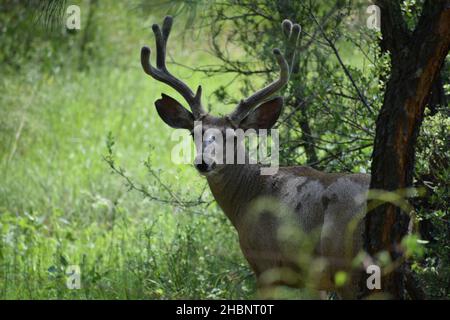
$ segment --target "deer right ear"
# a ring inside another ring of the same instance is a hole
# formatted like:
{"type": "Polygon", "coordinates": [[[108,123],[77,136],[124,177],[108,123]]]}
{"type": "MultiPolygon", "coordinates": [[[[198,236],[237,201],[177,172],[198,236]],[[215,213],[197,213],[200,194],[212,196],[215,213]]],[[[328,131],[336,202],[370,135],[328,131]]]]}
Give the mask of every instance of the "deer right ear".
{"type": "Polygon", "coordinates": [[[194,125],[194,118],[191,112],[185,109],[179,102],[167,95],[162,94],[162,98],[157,100],[155,104],[157,111],[162,120],[171,127],[176,128],[192,130],[194,125]]]}
{"type": "Polygon", "coordinates": [[[240,128],[244,129],[254,129],[256,130],[261,129],[270,129],[275,123],[278,119],[280,115],[284,103],[282,97],[276,97],[272,99],[263,103],[258,107],[252,111],[243,119],[239,125],[240,128]]]}

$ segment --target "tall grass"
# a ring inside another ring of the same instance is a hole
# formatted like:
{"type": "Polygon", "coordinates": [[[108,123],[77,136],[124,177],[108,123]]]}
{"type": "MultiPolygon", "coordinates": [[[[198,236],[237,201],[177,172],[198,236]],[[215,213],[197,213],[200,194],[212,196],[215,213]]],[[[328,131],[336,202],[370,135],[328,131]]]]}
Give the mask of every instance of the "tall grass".
{"type": "MultiPolygon", "coordinates": [[[[206,184],[189,165],[174,165],[170,160],[170,131],[157,116],[153,104],[161,92],[176,94],[144,75],[139,66],[139,49],[144,42],[153,45],[147,21],[133,10],[124,10],[123,5],[107,1],[107,10],[97,17],[99,25],[106,26],[114,21],[114,27],[102,32],[100,38],[110,56],[107,60],[81,71],[68,60],[67,66],[56,72],[47,72],[33,63],[17,73],[5,75],[0,80],[1,127],[0,136],[0,299],[92,299],[247,298],[254,295],[254,282],[239,249],[236,232],[215,204],[187,210],[149,200],[137,192],[128,190],[120,176],[112,174],[102,155],[106,154],[105,139],[109,131],[116,139],[115,157],[128,174],[148,188],[149,192],[157,196],[162,192],[155,180],[148,176],[142,161],[149,159],[153,168],[164,182],[183,198],[199,196],[206,184]],[[70,265],[78,265],[81,270],[81,289],[68,289],[66,269],[70,265]]],[[[186,63],[205,64],[211,58],[202,51],[187,47],[175,38],[171,41],[172,55],[186,63]]],[[[216,88],[231,81],[229,76],[218,77],[212,82],[183,68],[171,65],[172,72],[184,75],[192,86],[209,81],[205,97],[216,88]]],[[[147,18],[160,21],[162,16],[147,18]]]]}

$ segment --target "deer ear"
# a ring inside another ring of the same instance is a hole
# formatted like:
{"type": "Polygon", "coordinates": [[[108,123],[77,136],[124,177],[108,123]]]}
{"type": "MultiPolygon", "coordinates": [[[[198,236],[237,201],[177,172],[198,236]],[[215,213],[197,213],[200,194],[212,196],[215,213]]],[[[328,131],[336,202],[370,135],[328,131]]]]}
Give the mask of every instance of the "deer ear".
{"type": "Polygon", "coordinates": [[[194,123],[194,118],[191,112],[185,109],[179,102],[167,95],[162,94],[162,98],[157,100],[155,104],[158,114],[165,123],[174,128],[178,128],[192,130],[194,123]]]}
{"type": "Polygon", "coordinates": [[[241,122],[239,126],[243,129],[270,129],[275,123],[280,115],[284,102],[282,97],[276,97],[262,104],[247,115],[241,122]]]}

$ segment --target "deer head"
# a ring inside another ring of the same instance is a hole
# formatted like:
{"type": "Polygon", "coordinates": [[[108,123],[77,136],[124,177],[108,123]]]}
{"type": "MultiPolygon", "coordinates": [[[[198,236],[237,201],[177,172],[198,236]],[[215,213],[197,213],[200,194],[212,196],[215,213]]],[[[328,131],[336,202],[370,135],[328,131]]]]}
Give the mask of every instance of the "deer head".
{"type": "MultiPolygon", "coordinates": [[[[234,111],[227,115],[220,117],[213,116],[204,110],[201,99],[202,87],[198,86],[195,94],[185,83],[172,75],[168,70],[166,64],[166,48],[173,21],[172,17],[166,16],[161,29],[159,25],[154,24],[152,28],[156,41],[156,68],[150,64],[151,49],[145,46],[141,49],[141,63],[145,72],[153,78],[168,85],[180,93],[190,107],[190,112],[176,100],[164,93],[155,103],[158,114],[165,123],[174,128],[188,129],[194,137],[195,130],[201,130],[202,142],[197,144],[197,153],[195,165],[200,173],[206,175],[213,172],[219,165],[215,155],[210,152],[218,149],[226,150],[224,144],[230,141],[222,138],[219,146],[217,136],[230,137],[229,133],[236,129],[270,129],[276,122],[281,112],[283,105],[283,98],[272,96],[287,84],[290,76],[290,68],[286,59],[279,49],[274,49],[273,53],[280,69],[279,78],[265,87],[239,102],[234,111]],[[202,127],[196,127],[199,122],[202,127]]],[[[287,45],[291,53],[289,58],[293,60],[300,32],[300,26],[285,19],[282,24],[282,28],[287,38],[287,45]]]]}

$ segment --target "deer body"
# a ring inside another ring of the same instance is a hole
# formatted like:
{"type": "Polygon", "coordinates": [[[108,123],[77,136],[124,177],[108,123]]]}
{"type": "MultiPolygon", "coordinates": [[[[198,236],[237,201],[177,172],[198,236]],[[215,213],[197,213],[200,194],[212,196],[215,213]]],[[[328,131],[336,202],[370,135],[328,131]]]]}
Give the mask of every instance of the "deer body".
{"type": "MultiPolygon", "coordinates": [[[[296,268],[295,259],[302,250],[302,243],[288,243],[280,237],[279,231],[285,220],[295,228],[300,229],[306,234],[316,232],[318,239],[314,254],[325,259],[327,265],[321,275],[317,289],[324,290],[334,290],[334,274],[338,271],[349,271],[352,260],[361,247],[360,225],[356,224],[354,232],[349,232],[348,227],[352,221],[358,222],[358,216],[365,210],[366,193],[369,186],[370,176],[365,174],[336,174],[324,173],[308,167],[281,167],[276,175],[261,176],[257,165],[228,166],[217,174],[207,178],[210,187],[215,199],[237,230],[242,251],[250,266],[258,277],[266,272],[296,268]],[[292,215],[291,217],[279,217],[270,210],[259,210],[257,215],[252,215],[252,205],[268,198],[292,215]],[[351,248],[346,248],[346,236],[351,244],[351,248]],[[291,248],[286,250],[286,245],[291,248]]],[[[352,297],[356,290],[356,282],[343,293],[343,297],[352,297]]],[[[290,284],[280,278],[277,283],[290,284]]]]}
{"type": "MultiPolygon", "coordinates": [[[[165,64],[166,46],[172,24],[172,17],[165,17],[162,29],[157,25],[153,25],[157,48],[156,68],[150,64],[150,49],[144,46],[141,51],[141,61],[144,71],[156,80],[166,83],[179,92],[190,106],[191,113],[174,99],[164,94],[155,103],[158,114],[170,127],[190,130],[195,139],[199,129],[203,139],[196,144],[197,154],[195,165],[200,174],[204,175],[216,200],[238,232],[241,250],[258,278],[258,282],[262,287],[280,283],[297,286],[304,286],[303,280],[294,274],[304,274],[305,267],[312,270],[318,284],[313,287],[323,290],[334,290],[334,274],[338,271],[350,271],[352,259],[361,247],[360,225],[357,218],[363,213],[370,177],[363,174],[335,174],[321,172],[308,167],[282,167],[273,175],[261,175],[260,164],[250,164],[247,153],[243,164],[239,162],[224,164],[210,151],[210,147],[228,150],[228,143],[233,142],[235,155],[245,145],[241,142],[236,144],[237,135],[218,140],[211,130],[222,133],[237,129],[252,130],[271,129],[280,115],[284,99],[271,96],[288,83],[290,66],[280,50],[274,49],[273,53],[280,68],[280,75],[278,79],[239,103],[234,111],[227,116],[215,117],[204,111],[201,102],[202,89],[199,85],[195,94],[188,86],[169,72],[165,64]],[[308,250],[316,259],[304,259],[308,250]]],[[[301,27],[285,19],[281,25],[291,47],[289,60],[293,61],[301,27]]],[[[341,291],[344,297],[354,297],[357,291],[354,282],[341,291]]]]}

